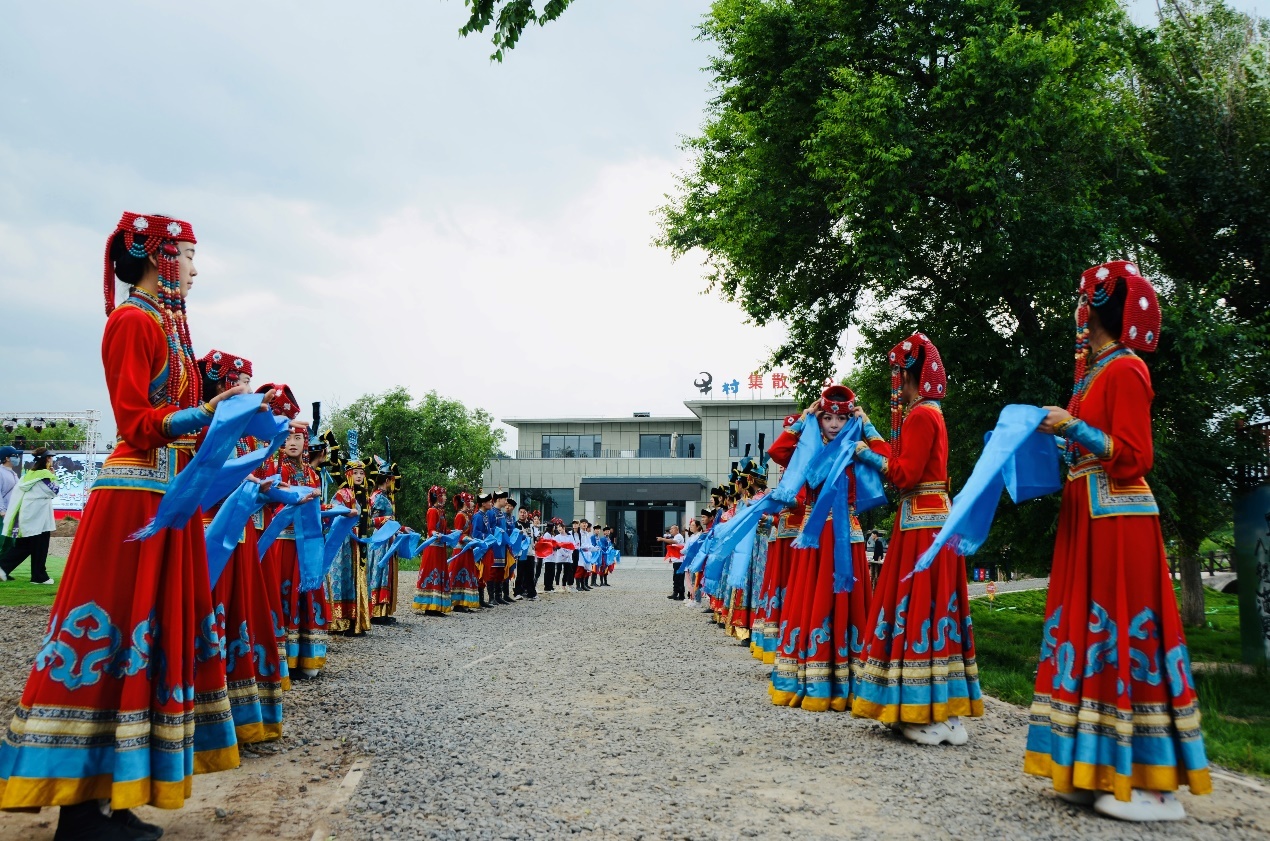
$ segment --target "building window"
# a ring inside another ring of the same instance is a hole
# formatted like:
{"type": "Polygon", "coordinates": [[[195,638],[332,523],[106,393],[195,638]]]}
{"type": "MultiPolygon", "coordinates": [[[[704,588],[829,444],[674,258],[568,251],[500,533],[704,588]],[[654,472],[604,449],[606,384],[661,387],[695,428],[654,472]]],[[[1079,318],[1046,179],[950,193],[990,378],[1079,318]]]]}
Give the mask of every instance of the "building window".
{"type": "Polygon", "coordinates": [[[541,446],[541,454],[543,458],[570,458],[601,457],[601,435],[543,435],[541,446]]]}
{"type": "Polygon", "coordinates": [[[729,457],[743,457],[747,455],[757,458],[773,444],[783,427],[783,420],[741,420],[730,422],[729,433],[729,457]]]}
{"type": "Polygon", "coordinates": [[[527,506],[532,510],[539,511],[544,524],[554,517],[559,517],[567,524],[571,522],[574,516],[574,492],[572,488],[556,489],[543,489],[523,488],[510,490],[511,497],[517,500],[518,504],[527,506]]]}
{"type": "Polygon", "coordinates": [[[640,434],[638,458],[669,458],[671,454],[671,434],[640,434]]]}
{"type": "Polygon", "coordinates": [[[676,455],[679,458],[698,458],[702,457],[701,444],[701,434],[680,434],[678,437],[676,455]]]}

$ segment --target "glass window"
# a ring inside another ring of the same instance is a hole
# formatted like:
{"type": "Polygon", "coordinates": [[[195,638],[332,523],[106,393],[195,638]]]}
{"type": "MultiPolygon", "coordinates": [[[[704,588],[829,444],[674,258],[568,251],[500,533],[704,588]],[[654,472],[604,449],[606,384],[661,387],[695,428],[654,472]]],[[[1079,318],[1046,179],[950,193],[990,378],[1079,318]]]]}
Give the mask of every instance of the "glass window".
{"type": "Polygon", "coordinates": [[[678,458],[698,458],[702,457],[701,446],[701,434],[680,434],[678,438],[676,454],[678,458]]]}
{"type": "Polygon", "coordinates": [[[569,524],[574,517],[574,493],[572,488],[556,489],[539,489],[523,488],[510,490],[511,496],[518,500],[518,505],[528,505],[530,509],[539,511],[544,524],[554,517],[559,517],[569,524]]]}
{"type": "Polygon", "coordinates": [[[756,458],[772,446],[783,427],[782,420],[741,420],[730,422],[729,435],[729,456],[738,458],[748,455],[756,458]]]}
{"type": "Polygon", "coordinates": [[[541,452],[543,458],[562,458],[599,457],[601,453],[601,435],[545,435],[542,437],[541,452]]]}
{"type": "Polygon", "coordinates": [[[670,442],[671,436],[667,434],[640,434],[639,457],[644,458],[670,458],[670,442]]]}

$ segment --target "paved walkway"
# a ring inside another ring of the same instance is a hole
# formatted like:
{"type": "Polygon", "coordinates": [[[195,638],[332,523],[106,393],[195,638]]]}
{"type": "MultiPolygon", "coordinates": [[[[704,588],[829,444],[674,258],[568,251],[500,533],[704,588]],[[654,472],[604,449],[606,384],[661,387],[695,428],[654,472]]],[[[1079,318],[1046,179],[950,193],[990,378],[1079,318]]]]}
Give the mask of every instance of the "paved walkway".
{"type": "MultiPolygon", "coordinates": [[[[195,800],[181,812],[142,811],[168,828],[170,839],[608,839],[850,838],[855,839],[1270,839],[1270,792],[1221,777],[1212,797],[1181,795],[1192,817],[1181,824],[1148,827],[1121,825],[1055,799],[1044,782],[1021,774],[1026,713],[989,698],[986,717],[969,723],[973,741],[965,748],[919,748],[873,722],[772,706],[766,692],[766,670],[741,646],[708,623],[700,609],[666,599],[670,578],[666,570],[627,570],[614,577],[614,586],[585,594],[559,592],[480,615],[425,618],[402,612],[399,624],[362,639],[335,639],[326,672],[288,693],[284,742],[245,756],[242,769],[196,778],[195,800]]],[[[0,614],[0,629],[27,625],[19,652],[0,650],[4,699],[12,699],[22,683],[10,674],[18,659],[32,657],[42,631],[38,609],[0,614]]],[[[0,816],[0,838],[51,840],[52,812],[37,816],[0,816]]]]}

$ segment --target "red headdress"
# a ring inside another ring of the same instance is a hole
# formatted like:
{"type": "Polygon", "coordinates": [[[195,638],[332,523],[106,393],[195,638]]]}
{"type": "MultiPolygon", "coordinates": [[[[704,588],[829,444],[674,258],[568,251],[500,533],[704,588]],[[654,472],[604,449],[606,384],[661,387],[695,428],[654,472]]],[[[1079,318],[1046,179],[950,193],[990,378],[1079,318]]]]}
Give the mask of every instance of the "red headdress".
{"type": "Polygon", "coordinates": [[[853,391],[844,385],[834,384],[825,389],[818,404],[818,409],[823,412],[828,412],[834,414],[849,414],[854,410],[856,397],[853,391]]]}
{"type": "Polygon", "coordinates": [[[470,493],[463,491],[465,492],[459,492],[453,499],[453,503],[456,509],[460,511],[473,503],[473,497],[470,493]]]}
{"type": "Polygon", "coordinates": [[[433,505],[445,495],[446,491],[444,487],[437,485],[433,485],[428,492],[428,500],[430,505],[433,505]]]}
{"type": "MultiPolygon", "coordinates": [[[[268,383],[259,387],[255,392],[264,393],[272,389],[277,391],[270,404],[270,408],[275,414],[283,416],[293,420],[299,415],[300,407],[292,391],[288,385],[281,383],[268,383]]],[[[306,437],[306,449],[307,447],[307,435],[306,437]]]]}
{"type": "Polygon", "coordinates": [[[888,354],[892,372],[891,389],[891,439],[893,449],[897,449],[903,414],[900,400],[904,371],[914,371],[919,381],[919,395],[920,399],[939,400],[945,396],[947,383],[946,373],[938,350],[925,334],[915,331],[910,337],[897,344],[888,354]],[[920,363],[921,371],[914,370],[920,363]]]}
{"type": "Polygon", "coordinates": [[[1081,276],[1077,313],[1075,365],[1075,388],[1067,411],[1074,417],[1079,417],[1081,391],[1080,386],[1087,372],[1090,352],[1088,320],[1091,307],[1097,308],[1107,303],[1122,282],[1126,292],[1119,343],[1137,350],[1152,352],[1157,349],[1162,319],[1156,293],[1149,281],[1141,275],[1135,263],[1117,260],[1089,268],[1081,276]]]}
{"type": "MultiPolygon", "coordinates": [[[[186,318],[185,302],[180,293],[179,250],[178,241],[196,242],[191,225],[186,222],[159,215],[147,215],[125,212],[107,241],[104,259],[103,289],[106,315],[110,315],[115,308],[114,268],[111,257],[111,247],[116,236],[122,234],[124,247],[135,258],[155,257],[159,278],[158,307],[161,323],[169,344],[167,403],[178,406],[182,370],[193,371],[195,359],[186,318]]],[[[193,377],[194,404],[200,400],[200,383],[197,377],[193,377]]]]}
{"type": "Polygon", "coordinates": [[[208,379],[233,385],[237,385],[239,375],[252,376],[252,365],[249,360],[213,349],[198,361],[208,379]]]}

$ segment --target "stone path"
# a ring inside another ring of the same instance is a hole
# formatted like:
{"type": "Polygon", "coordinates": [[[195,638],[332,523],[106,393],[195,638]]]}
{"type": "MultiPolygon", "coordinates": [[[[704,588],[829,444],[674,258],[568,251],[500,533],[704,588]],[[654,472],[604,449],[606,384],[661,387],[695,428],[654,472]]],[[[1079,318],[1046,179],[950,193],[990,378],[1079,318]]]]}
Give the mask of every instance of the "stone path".
{"type": "MultiPolygon", "coordinates": [[[[1245,778],[1222,776],[1212,797],[1181,795],[1192,817],[1179,825],[1135,826],[1116,823],[1054,799],[1043,781],[1022,776],[1025,711],[990,699],[986,718],[970,723],[972,742],[964,748],[918,748],[873,722],[771,706],[766,693],[766,671],[744,648],[709,624],[699,609],[665,599],[670,577],[665,570],[622,570],[611,587],[584,594],[559,592],[484,614],[429,618],[403,612],[396,628],[377,628],[369,639],[335,639],[327,671],[287,695],[287,738],[235,771],[197,778],[195,801],[179,813],[144,811],[168,827],[170,838],[371,839],[642,839],[835,838],[872,839],[1270,839],[1270,790],[1245,778]]],[[[23,623],[21,654],[0,647],[3,700],[15,697],[14,660],[32,655],[43,629],[19,611],[0,611],[1,643],[23,623]]],[[[0,816],[0,838],[51,839],[51,811],[39,817],[0,816]]],[[[402,586],[403,609],[411,587],[402,586]]]]}

